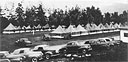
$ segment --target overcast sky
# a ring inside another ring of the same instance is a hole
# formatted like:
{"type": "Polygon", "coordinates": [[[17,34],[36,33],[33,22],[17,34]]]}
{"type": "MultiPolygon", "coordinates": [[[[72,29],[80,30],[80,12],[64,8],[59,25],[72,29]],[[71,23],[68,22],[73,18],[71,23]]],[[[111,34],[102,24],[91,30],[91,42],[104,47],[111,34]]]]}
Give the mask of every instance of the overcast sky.
{"type": "Polygon", "coordinates": [[[11,7],[11,6],[14,1],[15,7],[17,7],[17,3],[23,1],[23,4],[24,8],[28,6],[29,7],[33,5],[39,6],[37,4],[42,2],[43,6],[43,7],[48,8],[58,8],[65,9],[66,4],[68,8],[75,7],[77,5],[81,7],[79,8],[82,8],[91,7],[92,5],[96,7],[97,8],[98,6],[103,13],[107,12],[111,12],[109,13],[114,12],[116,12],[114,11],[121,13],[125,10],[128,10],[128,0],[1,0],[0,4],[2,7],[3,8],[7,7],[11,7]]]}

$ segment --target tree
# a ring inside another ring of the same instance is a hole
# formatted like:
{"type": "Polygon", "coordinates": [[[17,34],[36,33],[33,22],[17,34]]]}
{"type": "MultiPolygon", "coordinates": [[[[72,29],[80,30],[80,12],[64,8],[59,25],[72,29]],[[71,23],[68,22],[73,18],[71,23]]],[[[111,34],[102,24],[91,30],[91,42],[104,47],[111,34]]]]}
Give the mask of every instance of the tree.
{"type": "Polygon", "coordinates": [[[15,13],[16,11],[17,15],[16,19],[20,27],[24,26],[25,25],[24,22],[25,20],[23,12],[24,12],[23,9],[22,4],[18,3],[18,8],[17,6],[15,13]]]}

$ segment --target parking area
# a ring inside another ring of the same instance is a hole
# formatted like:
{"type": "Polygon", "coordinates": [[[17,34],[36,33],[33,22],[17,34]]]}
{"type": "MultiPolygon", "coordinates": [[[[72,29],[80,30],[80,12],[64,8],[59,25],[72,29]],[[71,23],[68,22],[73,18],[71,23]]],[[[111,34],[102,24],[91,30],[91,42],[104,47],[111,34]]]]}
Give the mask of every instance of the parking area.
{"type": "MultiPolygon", "coordinates": [[[[128,44],[124,43],[119,44],[121,45],[115,45],[109,49],[105,50],[106,49],[99,49],[93,50],[95,49],[94,47],[92,51],[91,52],[91,56],[89,57],[80,58],[78,57],[64,57],[56,56],[51,58],[51,59],[40,61],[38,62],[80,62],[78,61],[83,62],[83,61],[86,62],[84,61],[91,62],[103,62],[103,61],[107,62],[111,62],[115,61],[118,62],[122,61],[120,62],[124,61],[124,62],[128,61],[127,57],[128,55],[127,56],[128,48],[128,44]]],[[[94,35],[90,35],[86,36],[75,37],[69,40],[59,39],[53,39],[50,41],[45,41],[39,40],[39,36],[42,36],[40,35],[42,34],[38,33],[34,36],[30,36],[32,35],[28,33],[22,36],[18,34],[14,35],[2,35],[1,37],[2,41],[1,39],[2,43],[1,50],[3,50],[10,51],[10,52],[18,48],[21,48],[14,45],[14,40],[15,42],[18,38],[23,37],[25,37],[30,38],[28,39],[35,43],[47,43],[52,46],[53,45],[57,45],[64,44],[70,41],[79,40],[85,40],[94,39],[108,37],[113,37],[115,39],[119,39],[119,32],[114,32],[112,33],[106,33],[94,35]]],[[[26,62],[30,62],[28,61],[23,61],[26,62]]]]}

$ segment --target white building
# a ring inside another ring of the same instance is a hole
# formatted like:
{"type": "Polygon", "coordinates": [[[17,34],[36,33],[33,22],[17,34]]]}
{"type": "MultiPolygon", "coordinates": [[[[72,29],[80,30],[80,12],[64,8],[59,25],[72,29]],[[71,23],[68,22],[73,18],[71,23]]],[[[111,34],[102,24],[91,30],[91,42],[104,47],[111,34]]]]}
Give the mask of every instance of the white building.
{"type": "Polygon", "coordinates": [[[120,40],[122,40],[124,42],[128,43],[128,28],[121,28],[120,33],[120,40]]]}

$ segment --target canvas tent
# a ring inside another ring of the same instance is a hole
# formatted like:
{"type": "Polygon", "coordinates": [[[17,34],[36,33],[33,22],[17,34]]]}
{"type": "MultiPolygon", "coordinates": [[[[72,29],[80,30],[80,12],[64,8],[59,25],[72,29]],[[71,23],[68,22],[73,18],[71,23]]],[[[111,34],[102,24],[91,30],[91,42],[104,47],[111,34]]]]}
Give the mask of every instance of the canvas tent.
{"type": "Polygon", "coordinates": [[[117,23],[115,23],[114,26],[114,28],[120,28],[119,24],[117,23]]]}
{"type": "Polygon", "coordinates": [[[110,23],[110,28],[113,29],[114,27],[113,22],[110,23]]]}
{"type": "Polygon", "coordinates": [[[41,28],[41,27],[40,23],[37,27],[37,28],[41,28]]]}
{"type": "Polygon", "coordinates": [[[98,29],[101,30],[102,29],[106,29],[104,25],[101,23],[98,25],[98,29]]]}
{"type": "Polygon", "coordinates": [[[11,22],[4,30],[16,30],[16,27],[14,25],[13,26],[11,22]]]}
{"type": "Polygon", "coordinates": [[[87,35],[88,34],[86,29],[80,25],[78,25],[76,29],[78,32],[81,32],[80,35],[87,35]]]}
{"type": "Polygon", "coordinates": [[[22,29],[26,29],[26,26],[23,26],[22,29]]]}
{"type": "Polygon", "coordinates": [[[11,23],[4,29],[3,33],[8,33],[6,34],[15,33],[14,30],[16,30],[16,27],[12,24],[11,23]]]}
{"type": "Polygon", "coordinates": [[[69,26],[66,30],[67,33],[79,32],[76,30],[77,29],[72,26],[74,25],[69,25],[69,26]]]}
{"type": "Polygon", "coordinates": [[[93,23],[91,25],[91,30],[97,30],[97,25],[93,23]]]}
{"type": "Polygon", "coordinates": [[[89,23],[85,26],[86,30],[91,30],[91,25],[89,23]]]}
{"type": "Polygon", "coordinates": [[[53,38],[64,38],[64,36],[60,35],[65,33],[66,33],[65,29],[63,28],[59,25],[55,30],[50,33],[59,34],[59,35],[52,35],[53,38]]]}
{"type": "Polygon", "coordinates": [[[30,25],[25,28],[27,29],[31,29],[30,25]]]}
{"type": "Polygon", "coordinates": [[[53,32],[50,33],[62,34],[62,33],[66,33],[65,29],[63,28],[59,25],[53,32]]]}
{"type": "Polygon", "coordinates": [[[43,28],[49,28],[49,24],[45,24],[47,25],[43,26],[43,28]]]}
{"type": "Polygon", "coordinates": [[[109,29],[110,27],[107,22],[104,26],[106,29],[109,29]]]}
{"type": "Polygon", "coordinates": [[[85,27],[83,27],[79,24],[76,29],[79,33],[80,31],[83,32],[88,31],[83,28],[85,27]]]}

